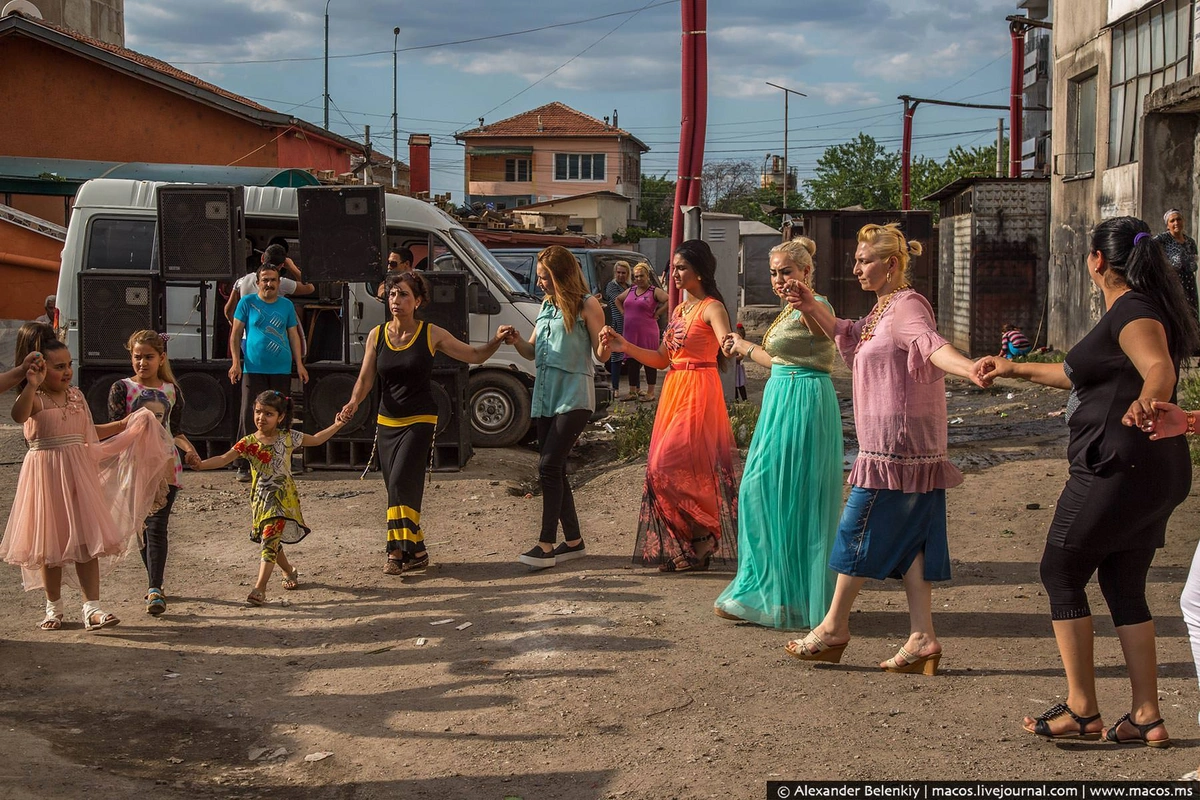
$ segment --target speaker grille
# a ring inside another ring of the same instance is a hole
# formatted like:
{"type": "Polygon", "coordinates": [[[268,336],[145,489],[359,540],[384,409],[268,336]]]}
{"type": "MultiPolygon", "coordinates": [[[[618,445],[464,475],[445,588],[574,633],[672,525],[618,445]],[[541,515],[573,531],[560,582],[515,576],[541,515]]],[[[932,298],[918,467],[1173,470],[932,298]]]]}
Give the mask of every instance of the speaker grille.
{"type": "Polygon", "coordinates": [[[304,249],[302,268],[307,278],[313,281],[378,281],[384,272],[384,194],[382,186],[366,187],[303,187],[298,190],[298,217],[300,236],[304,249]]]}
{"type": "Polygon", "coordinates": [[[157,328],[157,310],[161,293],[153,276],[146,274],[107,274],[84,271],[80,275],[80,319],[79,326],[81,341],[81,363],[120,362],[129,363],[129,354],[124,347],[130,335],[139,330],[157,328]]]}
{"type": "MultiPolygon", "coordinates": [[[[343,373],[314,375],[305,391],[305,407],[306,423],[311,419],[311,425],[306,425],[306,432],[315,433],[328,427],[333,423],[337,415],[349,399],[357,379],[357,374],[343,373]]],[[[369,399],[360,404],[352,418],[337,434],[344,437],[366,429],[371,421],[376,409],[369,399]]]]}
{"type": "Polygon", "coordinates": [[[158,194],[159,248],[162,276],[171,279],[232,279],[243,262],[242,201],[242,187],[161,187],[158,194]]]}
{"type": "Polygon", "coordinates": [[[112,372],[86,371],[81,373],[80,384],[95,423],[102,424],[109,421],[109,415],[107,403],[110,391],[114,383],[129,376],[129,372],[112,372]]]}
{"type": "Polygon", "coordinates": [[[230,385],[227,377],[203,372],[190,372],[178,376],[177,381],[184,398],[185,412],[182,417],[181,432],[188,436],[202,437],[221,426],[226,420],[227,414],[237,414],[239,409],[232,408],[230,385]]]}

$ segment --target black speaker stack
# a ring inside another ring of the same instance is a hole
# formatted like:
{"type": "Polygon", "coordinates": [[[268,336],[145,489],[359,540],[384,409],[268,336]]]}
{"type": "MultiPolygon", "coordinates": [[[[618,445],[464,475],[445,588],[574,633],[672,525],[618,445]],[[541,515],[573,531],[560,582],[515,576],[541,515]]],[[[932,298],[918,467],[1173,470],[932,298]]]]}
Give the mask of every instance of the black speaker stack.
{"type": "MultiPolygon", "coordinates": [[[[108,420],[107,397],[114,381],[130,376],[130,357],[125,345],[130,335],[139,329],[165,330],[165,285],[195,285],[200,289],[201,359],[171,361],[185,404],[181,430],[205,457],[223,453],[237,440],[241,390],[228,379],[229,360],[209,361],[207,281],[232,281],[243,274],[245,234],[244,189],[239,186],[167,185],[157,189],[156,263],[142,270],[82,271],[79,277],[80,319],[80,386],[97,421],[108,420]]],[[[298,188],[298,222],[303,249],[303,269],[307,280],[326,282],[378,281],[384,272],[386,230],[383,188],[376,186],[298,188]]],[[[440,417],[435,436],[434,469],[459,470],[471,457],[466,365],[438,354],[433,375],[440,417]]],[[[349,398],[361,367],[344,361],[349,347],[342,347],[342,361],[316,361],[305,364],[310,376],[297,409],[306,431],[315,432],[328,426],[349,398]]],[[[305,465],[334,469],[362,469],[367,465],[374,441],[378,391],[361,404],[353,420],[323,446],[303,449],[305,465]]],[[[432,295],[419,316],[469,342],[468,274],[464,272],[425,273],[432,295]]],[[[343,321],[341,336],[345,339],[348,325],[343,321]]]]}

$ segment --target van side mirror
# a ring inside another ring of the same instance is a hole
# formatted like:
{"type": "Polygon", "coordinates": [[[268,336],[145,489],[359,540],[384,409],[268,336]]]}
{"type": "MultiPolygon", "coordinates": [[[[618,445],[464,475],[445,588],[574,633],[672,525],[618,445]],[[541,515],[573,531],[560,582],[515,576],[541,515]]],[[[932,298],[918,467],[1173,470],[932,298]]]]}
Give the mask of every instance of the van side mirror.
{"type": "Polygon", "coordinates": [[[473,281],[468,287],[468,305],[470,314],[498,315],[501,311],[501,305],[484,286],[473,281]]]}

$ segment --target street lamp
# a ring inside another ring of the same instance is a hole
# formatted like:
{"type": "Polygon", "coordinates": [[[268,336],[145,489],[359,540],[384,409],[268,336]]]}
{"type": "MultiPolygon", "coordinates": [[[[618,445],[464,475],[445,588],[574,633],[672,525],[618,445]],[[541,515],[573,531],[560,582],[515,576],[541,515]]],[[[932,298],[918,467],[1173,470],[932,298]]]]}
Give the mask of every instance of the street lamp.
{"type": "Polygon", "coordinates": [[[324,92],[323,96],[324,102],[324,129],[329,130],[329,105],[330,101],[329,90],[329,69],[328,65],[329,53],[329,5],[332,0],[326,0],[324,18],[324,92]]]}
{"type": "Polygon", "coordinates": [[[398,38],[400,29],[397,25],[394,29],[393,66],[393,112],[392,119],[393,129],[392,133],[393,147],[393,153],[391,173],[393,189],[397,188],[398,131],[397,90],[397,60],[398,38]]]}
{"type": "Polygon", "coordinates": [[[782,208],[787,209],[787,197],[789,177],[788,166],[788,106],[789,94],[795,94],[802,97],[808,97],[804,93],[790,89],[768,81],[765,81],[767,85],[784,91],[785,105],[783,155],[783,199],[782,208]]]}

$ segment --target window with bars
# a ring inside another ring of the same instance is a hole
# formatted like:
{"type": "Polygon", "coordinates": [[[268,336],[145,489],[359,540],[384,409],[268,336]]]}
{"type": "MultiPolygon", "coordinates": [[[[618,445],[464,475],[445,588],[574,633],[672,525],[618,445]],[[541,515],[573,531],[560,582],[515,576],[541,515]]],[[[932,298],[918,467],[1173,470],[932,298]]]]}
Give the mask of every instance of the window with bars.
{"type": "Polygon", "coordinates": [[[1109,137],[1109,166],[1113,167],[1137,161],[1140,144],[1142,110],[1146,96],[1151,92],[1186,77],[1191,71],[1192,0],[1165,0],[1112,27],[1111,87],[1109,137]]]}
{"type": "Polygon", "coordinates": [[[554,181],[606,181],[606,154],[561,154],[555,154],[555,172],[554,181]]]}
{"type": "Polygon", "coordinates": [[[505,160],[505,182],[529,182],[531,179],[531,160],[526,158],[510,158],[505,160]]]}

